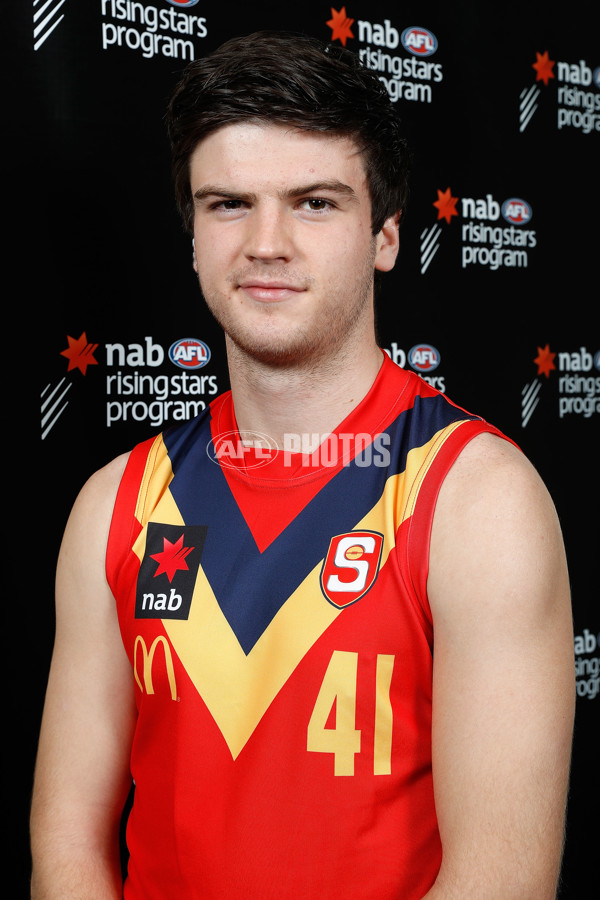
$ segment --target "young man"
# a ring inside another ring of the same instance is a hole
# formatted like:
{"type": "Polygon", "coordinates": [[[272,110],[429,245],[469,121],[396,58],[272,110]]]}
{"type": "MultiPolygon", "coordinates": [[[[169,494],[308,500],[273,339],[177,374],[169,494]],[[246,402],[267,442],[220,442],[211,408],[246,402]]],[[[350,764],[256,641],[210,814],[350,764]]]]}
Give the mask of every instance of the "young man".
{"type": "Polygon", "coordinates": [[[189,67],[170,104],[169,119],[178,203],[195,245],[194,265],[206,303],[225,331],[231,386],[201,417],[150,440],[95,474],[84,488],[68,522],[58,567],[56,640],[40,742],[32,812],[34,898],[266,898],[554,898],[560,863],[574,701],[572,637],[567,572],[556,513],[538,476],[517,448],[493,428],[392,363],[375,343],[373,273],[392,269],[398,250],[398,228],[406,194],[406,152],[391,105],[381,85],[350,53],[284,34],[261,34],[234,40],[189,67]],[[133,776],[136,794],[128,826],[129,870],[121,886],[117,827],[133,776]]]}

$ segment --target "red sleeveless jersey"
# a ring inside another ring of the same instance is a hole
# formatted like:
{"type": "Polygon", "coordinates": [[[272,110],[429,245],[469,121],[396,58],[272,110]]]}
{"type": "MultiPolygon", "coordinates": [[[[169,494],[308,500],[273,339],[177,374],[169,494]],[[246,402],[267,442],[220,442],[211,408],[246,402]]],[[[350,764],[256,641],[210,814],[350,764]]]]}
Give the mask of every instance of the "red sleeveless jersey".
{"type": "Polygon", "coordinates": [[[108,546],[106,573],[116,600],[123,640],[131,662],[139,712],[131,758],[135,797],[128,825],[129,868],[124,890],[126,900],[181,898],[358,898],[418,900],[434,882],[441,860],[431,772],[432,624],[426,590],[429,538],[436,497],[444,477],[461,449],[476,433],[498,431],[455,405],[419,378],[386,359],[367,397],[313,455],[302,453],[301,439],[290,438],[291,453],[250,446],[239,439],[230,394],[221,395],[200,416],[134,448],[119,489],[108,546]]]}

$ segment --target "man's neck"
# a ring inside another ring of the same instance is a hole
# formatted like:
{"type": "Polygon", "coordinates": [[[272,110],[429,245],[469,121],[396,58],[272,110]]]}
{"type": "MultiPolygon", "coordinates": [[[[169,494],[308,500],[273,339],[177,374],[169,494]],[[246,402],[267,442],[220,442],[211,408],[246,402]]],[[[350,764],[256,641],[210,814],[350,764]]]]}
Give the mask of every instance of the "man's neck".
{"type": "Polygon", "coordinates": [[[289,447],[297,436],[314,447],[340,424],[364,398],[373,384],[383,361],[382,350],[372,341],[361,346],[358,352],[344,354],[343,358],[335,358],[288,367],[275,367],[249,359],[228,343],[228,355],[232,395],[237,425],[240,433],[264,434],[280,448],[289,447]]]}

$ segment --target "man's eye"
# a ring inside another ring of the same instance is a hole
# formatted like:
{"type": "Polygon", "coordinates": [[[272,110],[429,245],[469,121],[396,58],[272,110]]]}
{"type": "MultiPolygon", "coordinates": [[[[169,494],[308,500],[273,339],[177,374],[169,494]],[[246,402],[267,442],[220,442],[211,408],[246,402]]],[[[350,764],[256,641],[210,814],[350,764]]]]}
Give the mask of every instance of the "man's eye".
{"type": "Polygon", "coordinates": [[[322,198],[312,197],[308,198],[304,201],[307,205],[309,209],[316,211],[321,211],[326,209],[330,207],[332,203],[322,198]]]}
{"type": "Polygon", "coordinates": [[[241,205],[241,201],[232,199],[228,199],[217,202],[214,207],[229,210],[239,209],[241,205]]]}

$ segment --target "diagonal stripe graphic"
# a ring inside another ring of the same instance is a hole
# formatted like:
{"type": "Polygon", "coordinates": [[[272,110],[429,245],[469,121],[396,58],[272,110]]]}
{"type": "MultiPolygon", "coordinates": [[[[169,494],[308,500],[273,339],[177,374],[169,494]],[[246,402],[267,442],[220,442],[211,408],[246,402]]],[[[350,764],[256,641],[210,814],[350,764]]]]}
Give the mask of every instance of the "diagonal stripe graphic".
{"type": "Polygon", "coordinates": [[[66,378],[62,378],[61,380],[48,395],[44,400],[44,396],[52,386],[48,384],[42,393],[42,403],[41,407],[42,417],[42,440],[44,440],[68,404],[68,399],[57,412],[57,408],[64,398],[71,387],[70,383],[65,386],[60,393],[56,396],[63,386],[66,378]],[[48,408],[52,402],[52,405],[48,408]]]}
{"type": "Polygon", "coordinates": [[[441,233],[441,229],[438,225],[434,225],[431,229],[425,229],[421,234],[421,274],[424,274],[432,261],[439,248],[439,241],[441,233]]]}
{"type": "Polygon", "coordinates": [[[538,395],[541,389],[541,383],[537,380],[528,385],[525,385],[522,391],[522,427],[526,427],[533,413],[539,402],[539,398],[538,395]]]}
{"type": "Polygon", "coordinates": [[[521,133],[524,131],[538,107],[537,101],[540,95],[540,90],[534,85],[528,90],[524,88],[520,95],[520,117],[520,125],[519,129],[521,133]]]}
{"type": "Polygon", "coordinates": [[[41,0],[33,0],[34,11],[33,18],[33,26],[34,50],[36,51],[40,48],[62,21],[64,18],[64,13],[57,18],[58,12],[67,0],[48,0],[35,12],[35,8],[41,0]],[[43,19],[42,17],[50,7],[48,14],[43,19]]]}

